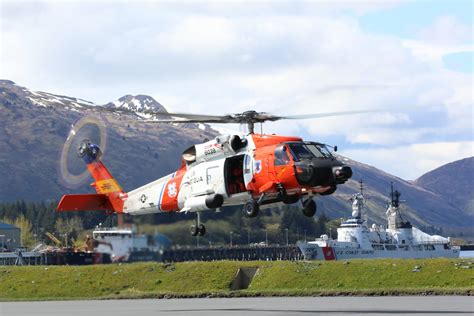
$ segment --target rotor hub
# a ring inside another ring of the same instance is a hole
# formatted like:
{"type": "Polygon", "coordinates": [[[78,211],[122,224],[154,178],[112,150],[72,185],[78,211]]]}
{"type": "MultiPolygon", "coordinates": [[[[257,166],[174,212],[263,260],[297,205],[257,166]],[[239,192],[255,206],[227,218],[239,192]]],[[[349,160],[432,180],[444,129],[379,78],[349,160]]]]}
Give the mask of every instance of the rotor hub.
{"type": "Polygon", "coordinates": [[[80,145],[77,151],[78,157],[82,158],[87,163],[91,163],[91,162],[100,160],[102,153],[98,145],[91,143],[88,139],[84,139],[80,144],[80,145]]]}

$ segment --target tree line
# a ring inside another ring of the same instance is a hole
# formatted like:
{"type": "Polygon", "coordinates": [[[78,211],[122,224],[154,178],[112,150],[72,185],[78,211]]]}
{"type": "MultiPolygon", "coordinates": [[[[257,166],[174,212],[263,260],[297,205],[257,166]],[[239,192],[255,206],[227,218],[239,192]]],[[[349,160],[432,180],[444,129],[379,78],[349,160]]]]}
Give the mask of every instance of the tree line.
{"type": "MultiPolygon", "coordinates": [[[[332,234],[334,238],[338,220],[332,221],[322,213],[316,218],[306,218],[296,205],[286,205],[282,207],[264,210],[256,218],[247,218],[243,213],[240,207],[227,207],[217,212],[211,211],[203,212],[201,218],[208,228],[208,233],[205,237],[201,237],[202,244],[225,245],[231,242],[235,245],[267,242],[271,244],[292,244],[299,240],[309,240],[324,234],[332,234]]],[[[99,224],[106,227],[116,226],[116,215],[108,215],[103,212],[70,212],[60,213],[56,212],[57,201],[26,202],[22,200],[17,202],[0,203],[0,221],[13,224],[21,229],[22,244],[27,247],[31,247],[36,243],[53,244],[46,236],[47,232],[51,233],[65,244],[81,243],[87,235],[99,224]]],[[[169,214],[154,214],[138,216],[125,216],[125,222],[137,225],[140,232],[151,233],[163,231],[176,245],[196,245],[196,238],[189,235],[188,229],[194,218],[195,214],[183,214],[171,213],[169,214]]]]}

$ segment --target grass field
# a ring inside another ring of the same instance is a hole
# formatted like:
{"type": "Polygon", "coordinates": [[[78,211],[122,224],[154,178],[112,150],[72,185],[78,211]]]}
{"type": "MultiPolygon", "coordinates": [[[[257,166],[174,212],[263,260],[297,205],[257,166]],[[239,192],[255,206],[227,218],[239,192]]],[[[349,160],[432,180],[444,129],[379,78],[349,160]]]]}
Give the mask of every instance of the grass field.
{"type": "Polygon", "coordinates": [[[361,260],[326,262],[290,262],[286,261],[272,262],[257,261],[253,262],[222,261],[216,262],[191,262],[170,264],[150,263],[121,264],[86,266],[40,266],[20,267],[6,266],[0,267],[0,301],[19,300],[44,300],[173,297],[230,296],[313,295],[393,295],[416,294],[455,294],[470,295],[474,294],[474,261],[457,259],[419,259],[417,260],[361,260]],[[230,291],[230,285],[240,267],[257,267],[258,271],[248,290],[230,291]]]}

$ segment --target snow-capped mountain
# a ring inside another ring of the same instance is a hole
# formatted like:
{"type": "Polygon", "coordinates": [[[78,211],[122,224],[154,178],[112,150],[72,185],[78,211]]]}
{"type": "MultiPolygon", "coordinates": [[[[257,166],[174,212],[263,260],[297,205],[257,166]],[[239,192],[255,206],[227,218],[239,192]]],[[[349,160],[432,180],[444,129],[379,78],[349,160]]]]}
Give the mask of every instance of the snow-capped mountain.
{"type": "Polygon", "coordinates": [[[141,117],[146,118],[150,118],[150,115],[146,112],[150,111],[164,113],[168,113],[164,106],[151,97],[146,95],[125,95],[117,100],[109,103],[103,106],[110,108],[129,111],[134,112],[141,117]]]}
{"type": "Polygon", "coordinates": [[[62,107],[76,112],[85,109],[96,106],[93,102],[87,101],[82,99],[59,95],[38,91],[32,91],[24,87],[19,86],[9,80],[0,80],[1,96],[7,99],[10,97],[12,100],[19,99],[28,102],[32,105],[45,108],[62,107]]]}
{"type": "MultiPolygon", "coordinates": [[[[165,108],[148,96],[126,97],[118,99],[130,103],[129,111],[115,111],[115,106],[110,108],[80,99],[43,92],[36,92],[6,80],[0,80],[0,201],[58,199],[62,194],[76,192],[63,186],[59,170],[59,160],[64,143],[69,134],[72,125],[84,116],[100,116],[107,128],[107,148],[104,154],[104,158],[112,172],[126,190],[145,184],[176,170],[179,165],[182,151],[193,144],[215,137],[217,132],[206,126],[202,127],[197,124],[144,124],[140,115],[142,109],[151,109],[166,112],[165,108]]],[[[86,184],[82,190],[91,190],[86,184]]]]}
{"type": "MultiPolygon", "coordinates": [[[[17,85],[13,82],[9,80],[0,80],[1,95],[6,98],[10,97],[19,98],[33,106],[45,108],[62,108],[73,111],[78,112],[86,110],[90,110],[100,105],[87,100],[39,91],[33,91],[21,86],[17,85]]],[[[135,114],[141,118],[151,118],[147,111],[167,113],[165,107],[155,100],[153,97],[145,95],[125,95],[117,100],[101,106],[111,109],[123,110],[131,114],[135,114]]]]}

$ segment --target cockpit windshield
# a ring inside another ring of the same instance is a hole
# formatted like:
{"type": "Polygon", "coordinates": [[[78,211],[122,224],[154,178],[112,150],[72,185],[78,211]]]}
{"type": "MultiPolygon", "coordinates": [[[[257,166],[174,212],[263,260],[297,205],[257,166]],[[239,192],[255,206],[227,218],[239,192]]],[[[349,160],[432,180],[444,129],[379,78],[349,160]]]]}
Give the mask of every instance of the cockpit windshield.
{"type": "Polygon", "coordinates": [[[304,160],[315,158],[334,158],[325,145],[317,143],[289,143],[288,145],[291,150],[295,161],[299,161],[304,160]]]}

